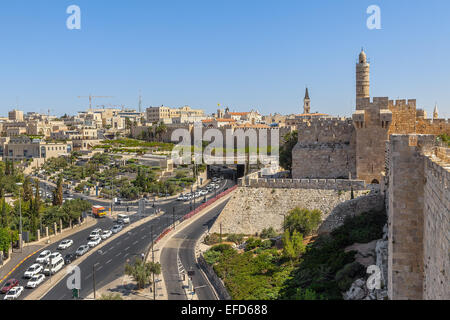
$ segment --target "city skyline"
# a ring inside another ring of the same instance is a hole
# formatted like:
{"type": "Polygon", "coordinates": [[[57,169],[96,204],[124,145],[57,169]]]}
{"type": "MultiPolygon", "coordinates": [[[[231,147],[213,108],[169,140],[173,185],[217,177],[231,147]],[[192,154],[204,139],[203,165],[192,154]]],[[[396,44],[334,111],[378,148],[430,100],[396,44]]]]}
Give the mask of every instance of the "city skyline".
{"type": "Polygon", "coordinates": [[[73,114],[88,108],[88,99],[80,100],[78,96],[96,95],[116,97],[94,101],[94,105],[123,105],[137,109],[140,91],[142,95],[142,112],[148,107],[164,105],[175,107],[186,105],[205,110],[209,114],[215,112],[218,104],[236,111],[258,110],[263,114],[277,113],[286,114],[300,113],[303,107],[304,89],[308,86],[311,99],[311,110],[338,116],[350,116],[355,107],[355,67],[360,49],[364,47],[371,65],[371,96],[387,96],[391,99],[417,99],[417,108],[424,108],[430,118],[436,102],[442,119],[450,116],[450,95],[447,78],[450,63],[445,57],[450,45],[441,39],[450,33],[450,24],[444,17],[450,6],[446,1],[410,5],[406,0],[393,3],[380,0],[382,30],[369,30],[366,25],[368,7],[372,1],[347,1],[344,5],[325,0],[314,3],[287,1],[283,7],[273,2],[229,2],[222,4],[201,1],[189,4],[181,1],[159,4],[137,1],[110,5],[103,1],[92,2],[76,1],[81,10],[81,30],[68,30],[65,25],[67,17],[66,8],[73,3],[64,0],[56,5],[46,2],[38,4],[18,2],[1,5],[2,37],[11,49],[0,53],[4,66],[0,83],[0,109],[3,116],[15,106],[26,112],[50,112],[54,115],[73,114]]]}

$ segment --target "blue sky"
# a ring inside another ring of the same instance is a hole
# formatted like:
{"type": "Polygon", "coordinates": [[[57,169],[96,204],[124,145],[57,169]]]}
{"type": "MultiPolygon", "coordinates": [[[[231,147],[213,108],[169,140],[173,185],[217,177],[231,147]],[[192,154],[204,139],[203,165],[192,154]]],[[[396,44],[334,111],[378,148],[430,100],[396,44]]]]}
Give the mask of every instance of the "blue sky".
{"type": "Polygon", "coordinates": [[[52,114],[74,113],[88,106],[88,100],[76,98],[91,94],[115,98],[95,100],[95,105],[123,105],[137,107],[140,89],[142,93],[144,106],[166,105],[176,107],[184,105],[205,109],[209,113],[216,111],[218,102],[239,112],[255,108],[266,114],[277,112],[287,114],[300,112],[306,84],[310,89],[313,110],[336,115],[351,115],[355,102],[355,65],[360,49],[364,47],[371,62],[371,95],[398,98],[416,98],[419,106],[431,113],[436,101],[443,116],[450,117],[450,18],[450,0],[412,1],[318,0],[312,1],[220,0],[126,0],[107,1],[103,0],[16,0],[0,2],[0,114],[5,115],[17,102],[24,111],[46,112],[49,108],[52,114]],[[82,30],[67,30],[66,25],[66,8],[73,3],[81,7],[82,30]],[[367,7],[373,4],[380,5],[382,30],[370,30],[366,27],[367,7]]]}

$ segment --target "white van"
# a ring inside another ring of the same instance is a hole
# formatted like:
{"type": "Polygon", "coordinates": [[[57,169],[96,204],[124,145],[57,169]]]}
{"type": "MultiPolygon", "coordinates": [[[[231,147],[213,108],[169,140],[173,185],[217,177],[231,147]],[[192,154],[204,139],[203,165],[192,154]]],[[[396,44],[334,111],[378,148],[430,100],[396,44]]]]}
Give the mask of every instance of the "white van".
{"type": "Polygon", "coordinates": [[[44,269],[44,274],[46,275],[50,275],[50,271],[52,275],[56,274],[59,271],[64,267],[65,263],[64,264],[64,260],[62,257],[58,257],[53,259],[47,263],[44,269]]]}
{"type": "Polygon", "coordinates": [[[127,215],[121,214],[119,214],[117,218],[117,221],[120,223],[124,224],[128,224],[130,223],[130,219],[127,215]]]}

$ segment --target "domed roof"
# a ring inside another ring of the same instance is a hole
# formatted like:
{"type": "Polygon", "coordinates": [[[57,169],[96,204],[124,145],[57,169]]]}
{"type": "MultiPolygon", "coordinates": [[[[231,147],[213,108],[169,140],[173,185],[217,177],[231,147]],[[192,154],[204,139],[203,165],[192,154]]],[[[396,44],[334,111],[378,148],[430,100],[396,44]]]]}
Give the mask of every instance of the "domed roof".
{"type": "Polygon", "coordinates": [[[361,63],[365,63],[367,62],[367,58],[365,53],[363,49],[362,50],[359,56],[359,62],[361,63]]]}

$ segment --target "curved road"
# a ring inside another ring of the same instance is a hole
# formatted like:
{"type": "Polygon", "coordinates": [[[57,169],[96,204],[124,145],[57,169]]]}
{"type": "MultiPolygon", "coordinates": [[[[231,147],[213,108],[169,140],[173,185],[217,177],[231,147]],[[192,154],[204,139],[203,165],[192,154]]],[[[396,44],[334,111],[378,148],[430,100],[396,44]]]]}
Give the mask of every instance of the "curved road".
{"type": "Polygon", "coordinates": [[[228,202],[228,200],[214,208],[197,220],[191,225],[182,230],[171,239],[162,250],[161,255],[161,263],[169,300],[186,300],[191,297],[186,297],[185,291],[182,286],[178,273],[177,257],[179,256],[182,264],[186,271],[195,271],[195,275],[192,278],[193,285],[196,291],[199,300],[216,300],[216,297],[205,276],[197,265],[195,257],[195,245],[204,232],[211,227],[228,202]]]}

